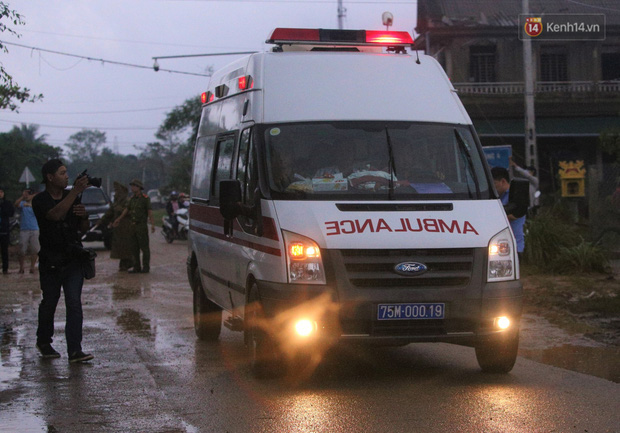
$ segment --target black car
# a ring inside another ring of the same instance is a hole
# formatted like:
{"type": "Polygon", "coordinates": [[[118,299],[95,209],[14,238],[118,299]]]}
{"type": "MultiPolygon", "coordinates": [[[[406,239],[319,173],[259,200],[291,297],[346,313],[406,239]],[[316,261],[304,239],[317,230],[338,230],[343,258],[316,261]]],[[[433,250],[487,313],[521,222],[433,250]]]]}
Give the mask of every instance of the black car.
{"type": "Polygon", "coordinates": [[[105,248],[109,249],[111,246],[111,238],[112,232],[105,226],[100,226],[93,230],[92,228],[97,224],[110,207],[111,203],[110,199],[104,191],[100,188],[92,187],[88,187],[82,194],[81,200],[85,207],[89,218],[89,222],[90,230],[84,235],[82,240],[87,242],[96,241],[103,241],[105,248]]]}

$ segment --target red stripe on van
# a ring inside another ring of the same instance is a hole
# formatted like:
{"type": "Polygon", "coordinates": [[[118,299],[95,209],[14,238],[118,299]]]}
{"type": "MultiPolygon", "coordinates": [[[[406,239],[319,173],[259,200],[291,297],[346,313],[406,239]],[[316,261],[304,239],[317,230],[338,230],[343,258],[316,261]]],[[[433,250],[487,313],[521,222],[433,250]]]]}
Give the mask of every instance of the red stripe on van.
{"type": "MultiPolygon", "coordinates": [[[[190,224],[190,229],[202,234],[223,240],[227,240],[231,242],[273,255],[281,256],[283,252],[278,248],[274,248],[257,243],[234,238],[227,238],[223,233],[224,219],[217,208],[199,204],[192,203],[190,206],[190,220],[194,220],[205,223],[217,226],[223,229],[219,232],[215,232],[211,230],[201,228],[194,225],[190,224]]],[[[279,239],[275,225],[275,221],[271,218],[263,217],[263,237],[267,239],[278,241],[279,239]]],[[[242,230],[238,223],[235,221],[233,230],[241,232],[242,230]]]]}

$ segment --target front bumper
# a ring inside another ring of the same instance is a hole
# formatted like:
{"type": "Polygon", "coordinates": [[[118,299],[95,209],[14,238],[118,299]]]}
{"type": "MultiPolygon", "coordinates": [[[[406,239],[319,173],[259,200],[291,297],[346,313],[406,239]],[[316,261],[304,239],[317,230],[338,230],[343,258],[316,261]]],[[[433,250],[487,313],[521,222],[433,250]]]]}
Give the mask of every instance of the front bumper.
{"type": "Polygon", "coordinates": [[[322,336],[326,338],[368,344],[398,345],[413,342],[446,342],[465,345],[473,345],[481,339],[493,338],[505,334],[517,332],[522,312],[522,286],[520,281],[512,281],[484,284],[477,292],[482,294],[476,298],[458,297],[454,293],[437,291],[434,298],[429,298],[428,290],[420,290],[418,296],[409,291],[408,295],[395,298],[384,298],[380,290],[364,290],[358,297],[341,300],[336,289],[327,285],[323,286],[277,283],[258,280],[259,294],[267,317],[276,317],[293,309],[302,312],[307,311],[311,316],[314,312],[322,336]],[[445,318],[440,320],[426,319],[384,321],[377,319],[378,303],[430,302],[429,301],[446,303],[445,318]],[[494,318],[507,315],[513,324],[506,330],[500,330],[494,326],[494,318]]]}

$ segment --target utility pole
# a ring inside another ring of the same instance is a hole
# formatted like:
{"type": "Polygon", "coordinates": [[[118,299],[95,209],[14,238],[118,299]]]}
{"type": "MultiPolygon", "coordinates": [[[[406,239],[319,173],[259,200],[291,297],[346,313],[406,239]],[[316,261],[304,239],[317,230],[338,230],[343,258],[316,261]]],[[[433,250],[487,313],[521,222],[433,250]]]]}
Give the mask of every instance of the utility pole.
{"type": "Polygon", "coordinates": [[[346,10],[343,6],[342,4],[342,0],[338,0],[338,11],[337,9],[338,17],[338,27],[341,31],[343,28],[343,19],[346,15],[346,10]]]}
{"type": "MultiPolygon", "coordinates": [[[[531,37],[527,36],[523,38],[523,54],[524,76],[525,102],[525,167],[530,166],[535,168],[537,177],[539,176],[538,157],[536,138],[535,119],[535,107],[534,103],[535,93],[535,79],[533,71],[532,58],[532,42],[531,37]]],[[[522,11],[524,15],[529,16],[529,0],[522,0],[522,11]]]]}

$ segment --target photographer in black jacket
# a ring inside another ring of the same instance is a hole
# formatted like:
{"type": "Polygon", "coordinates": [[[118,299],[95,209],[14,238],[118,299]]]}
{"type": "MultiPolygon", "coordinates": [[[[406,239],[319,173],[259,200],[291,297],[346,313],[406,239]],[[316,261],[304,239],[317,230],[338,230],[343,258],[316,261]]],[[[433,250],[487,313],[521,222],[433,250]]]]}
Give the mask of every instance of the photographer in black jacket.
{"type": "Polygon", "coordinates": [[[34,197],[32,205],[40,230],[40,241],[39,264],[42,299],[39,307],[37,337],[37,346],[43,358],[55,358],[61,356],[51,345],[54,332],[54,316],[62,288],[65,296],[66,314],[66,325],[65,329],[68,353],[70,362],[83,362],[92,359],[92,355],[83,353],[81,345],[83,317],[81,299],[82,288],[84,279],[81,255],[83,251],[80,239],[80,232],[86,232],[89,227],[88,218],[85,207],[81,204],[80,195],[87,187],[89,180],[87,176],[78,177],[70,191],[66,190],[68,183],[67,169],[59,159],[53,159],[46,162],[42,168],[43,181],[46,186],[45,191],[34,197]]]}

